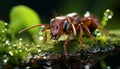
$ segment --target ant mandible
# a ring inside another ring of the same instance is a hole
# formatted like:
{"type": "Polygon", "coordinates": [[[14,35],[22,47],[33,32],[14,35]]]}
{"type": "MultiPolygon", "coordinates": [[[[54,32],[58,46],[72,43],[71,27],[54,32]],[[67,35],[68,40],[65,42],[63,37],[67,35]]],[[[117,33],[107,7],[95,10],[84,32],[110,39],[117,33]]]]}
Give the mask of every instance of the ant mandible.
{"type": "Polygon", "coordinates": [[[63,34],[69,35],[68,36],[64,43],[64,47],[63,45],[65,55],[68,55],[66,47],[68,43],[70,41],[70,37],[73,33],[74,36],[76,36],[78,31],[79,33],[79,37],[78,35],[80,44],[84,49],[85,47],[84,45],[83,47],[82,36],[83,32],[81,31],[84,31],[87,35],[88,36],[91,38],[95,39],[95,37],[90,33],[93,32],[95,29],[100,28],[98,29],[103,29],[99,24],[99,22],[95,15],[91,14],[88,12],[83,16],[85,17],[81,18],[80,17],[77,13],[72,13],[68,14],[65,16],[58,16],[50,20],[50,24],[41,24],[37,25],[24,29],[19,32],[20,33],[24,31],[38,26],[42,26],[42,25],[46,27],[41,31],[44,31],[48,29],[50,30],[50,34],[52,39],[57,40],[58,40],[59,37],[63,34]]]}

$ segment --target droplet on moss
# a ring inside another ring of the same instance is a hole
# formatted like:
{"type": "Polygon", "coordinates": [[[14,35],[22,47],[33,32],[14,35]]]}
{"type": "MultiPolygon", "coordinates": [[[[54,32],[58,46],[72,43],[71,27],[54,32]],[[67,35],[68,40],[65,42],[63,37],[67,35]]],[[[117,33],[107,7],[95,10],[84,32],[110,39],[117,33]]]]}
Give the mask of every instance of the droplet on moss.
{"type": "Polygon", "coordinates": [[[10,45],[10,43],[8,39],[7,41],[6,39],[5,44],[10,45]]]}
{"type": "Polygon", "coordinates": [[[43,40],[44,38],[45,37],[41,36],[40,35],[39,40],[43,40]]]}
{"type": "Polygon", "coordinates": [[[14,55],[12,51],[9,51],[9,53],[12,57],[14,55]]]}
{"type": "Polygon", "coordinates": [[[104,12],[104,16],[105,16],[109,19],[111,19],[113,15],[113,12],[109,9],[108,9],[104,12]]]}

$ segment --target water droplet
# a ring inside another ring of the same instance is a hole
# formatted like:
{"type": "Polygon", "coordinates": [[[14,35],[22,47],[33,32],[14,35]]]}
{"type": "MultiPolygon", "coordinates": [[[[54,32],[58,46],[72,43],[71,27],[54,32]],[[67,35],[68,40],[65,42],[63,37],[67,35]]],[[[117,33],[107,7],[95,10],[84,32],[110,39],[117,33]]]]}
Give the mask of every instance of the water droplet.
{"type": "Polygon", "coordinates": [[[102,33],[97,33],[97,36],[100,36],[101,34],[102,33]]]}
{"type": "Polygon", "coordinates": [[[44,55],[43,59],[47,59],[46,55],[45,57],[44,55]]]}
{"type": "Polygon", "coordinates": [[[22,45],[22,42],[19,42],[19,45],[22,45]]]}
{"type": "Polygon", "coordinates": [[[37,45],[37,47],[40,47],[40,45],[37,45]]]}
{"type": "Polygon", "coordinates": [[[29,44],[26,44],[26,46],[29,46],[29,44]]]}
{"type": "Polygon", "coordinates": [[[96,36],[100,36],[101,34],[100,30],[98,29],[97,28],[94,32],[94,33],[96,36]]]}
{"type": "Polygon", "coordinates": [[[22,50],[19,50],[19,52],[22,52],[22,50]]]}
{"type": "Polygon", "coordinates": [[[24,68],[26,69],[30,69],[29,65],[28,67],[24,68]]]}
{"type": "Polygon", "coordinates": [[[5,53],[3,62],[6,63],[7,63],[8,59],[9,59],[7,55],[5,53]]]}
{"type": "Polygon", "coordinates": [[[39,50],[36,51],[41,52],[40,48],[39,50]]]}
{"type": "Polygon", "coordinates": [[[6,31],[2,30],[2,34],[3,33],[6,31]]]}
{"type": "Polygon", "coordinates": [[[5,23],[6,26],[9,24],[5,23]]]}
{"type": "Polygon", "coordinates": [[[111,19],[113,15],[113,12],[111,10],[107,9],[104,13],[104,17],[105,16],[109,19],[111,19]]]}
{"type": "Polygon", "coordinates": [[[43,40],[44,39],[42,35],[41,37],[40,35],[39,40],[43,40]]]}
{"type": "Polygon", "coordinates": [[[22,41],[22,38],[18,39],[21,41],[22,41]]]}
{"type": "Polygon", "coordinates": [[[6,29],[5,27],[4,31],[8,30],[6,29]]]}
{"type": "Polygon", "coordinates": [[[106,69],[111,69],[111,67],[109,66],[107,66],[106,69]]]}
{"type": "Polygon", "coordinates": [[[7,40],[6,39],[5,44],[10,45],[9,40],[7,40]]]}
{"type": "Polygon", "coordinates": [[[3,62],[6,63],[7,63],[8,60],[6,59],[5,58],[3,62]]]}
{"type": "Polygon", "coordinates": [[[89,65],[85,65],[85,69],[90,69],[90,66],[89,65]]]}
{"type": "Polygon", "coordinates": [[[13,44],[14,48],[16,45],[17,44],[13,44]]]}
{"type": "Polygon", "coordinates": [[[9,51],[9,53],[12,57],[13,56],[13,52],[11,51],[9,51]]]}
{"type": "Polygon", "coordinates": [[[29,51],[27,50],[29,49],[25,48],[26,51],[29,51]]]}
{"type": "Polygon", "coordinates": [[[90,12],[88,11],[87,11],[84,16],[85,17],[89,17],[90,16],[90,12]]]}

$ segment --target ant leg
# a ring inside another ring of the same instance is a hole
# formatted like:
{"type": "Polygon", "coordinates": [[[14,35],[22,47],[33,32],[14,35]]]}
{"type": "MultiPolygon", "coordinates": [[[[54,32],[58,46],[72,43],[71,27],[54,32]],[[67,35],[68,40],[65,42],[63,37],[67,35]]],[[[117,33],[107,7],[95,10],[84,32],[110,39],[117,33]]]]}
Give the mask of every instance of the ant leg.
{"type": "Polygon", "coordinates": [[[81,47],[83,43],[82,40],[82,28],[80,24],[79,23],[80,28],[79,39],[79,40],[81,47]]]}
{"type": "Polygon", "coordinates": [[[43,44],[45,44],[47,40],[47,33],[50,33],[50,29],[48,29],[50,27],[49,24],[44,24],[43,26],[46,26],[40,31],[45,32],[44,41],[43,41],[43,44]],[[47,29],[48,29],[48,30],[47,29]]]}
{"type": "Polygon", "coordinates": [[[87,26],[85,26],[82,22],[81,24],[86,33],[89,37],[94,39],[96,41],[95,37],[93,36],[87,26]]]}
{"type": "Polygon", "coordinates": [[[83,44],[82,39],[82,35],[83,33],[81,25],[79,24],[80,29],[79,38],[80,45],[82,46],[85,51],[86,49],[86,48],[83,44]]]}
{"type": "Polygon", "coordinates": [[[76,30],[74,25],[73,24],[72,22],[71,24],[73,31],[74,36],[76,36],[76,30]]]}
{"type": "Polygon", "coordinates": [[[44,31],[45,33],[43,44],[45,44],[47,40],[47,33],[50,33],[50,29],[44,31]]]}
{"type": "Polygon", "coordinates": [[[68,43],[70,40],[70,35],[72,34],[69,34],[64,44],[64,52],[67,59],[68,57],[68,55],[66,47],[68,43]]]}

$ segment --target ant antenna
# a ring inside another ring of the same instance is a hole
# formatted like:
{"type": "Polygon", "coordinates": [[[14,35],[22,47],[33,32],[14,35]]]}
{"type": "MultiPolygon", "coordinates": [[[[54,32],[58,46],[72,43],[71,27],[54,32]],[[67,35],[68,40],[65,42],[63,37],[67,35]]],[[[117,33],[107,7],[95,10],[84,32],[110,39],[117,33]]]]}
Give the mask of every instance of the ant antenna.
{"type": "Polygon", "coordinates": [[[35,25],[24,29],[20,31],[19,30],[19,34],[26,31],[27,30],[37,27],[43,25],[41,24],[37,24],[39,25],[35,25]]]}

